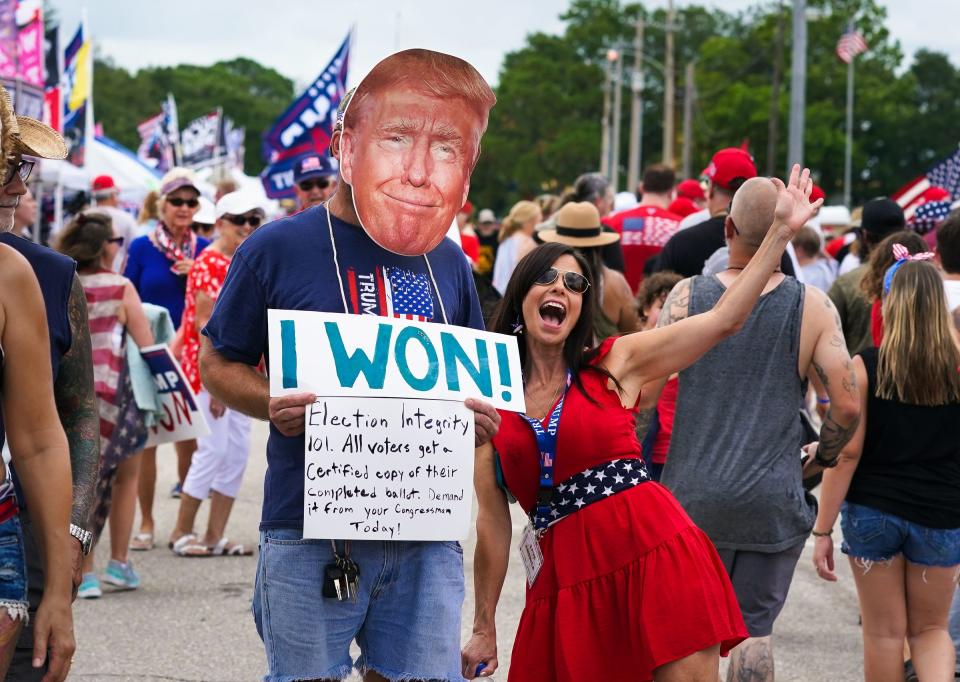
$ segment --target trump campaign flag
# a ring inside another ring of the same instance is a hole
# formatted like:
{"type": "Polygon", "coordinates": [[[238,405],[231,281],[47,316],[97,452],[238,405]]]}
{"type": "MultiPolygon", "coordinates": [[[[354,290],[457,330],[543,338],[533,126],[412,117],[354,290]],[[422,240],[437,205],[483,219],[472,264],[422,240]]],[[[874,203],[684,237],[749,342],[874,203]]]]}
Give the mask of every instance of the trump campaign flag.
{"type": "Polygon", "coordinates": [[[263,135],[263,156],[268,165],[260,175],[268,197],[276,199],[293,197],[293,166],[298,157],[309,153],[326,154],[336,119],[337,108],[345,92],[352,30],[347,36],[329,63],[318,76],[276,121],[273,127],[263,135]]]}

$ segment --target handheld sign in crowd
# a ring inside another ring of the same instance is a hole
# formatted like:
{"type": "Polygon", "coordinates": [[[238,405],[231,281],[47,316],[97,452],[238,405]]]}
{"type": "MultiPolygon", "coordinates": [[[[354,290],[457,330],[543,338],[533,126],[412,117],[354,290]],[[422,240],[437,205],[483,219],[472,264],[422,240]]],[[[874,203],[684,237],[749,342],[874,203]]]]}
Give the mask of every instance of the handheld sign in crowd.
{"type": "Polygon", "coordinates": [[[373,316],[269,310],[270,383],[272,396],[311,391],[319,397],[306,411],[305,456],[304,537],[350,539],[411,540],[453,540],[466,538],[472,513],[474,438],[473,412],[462,404],[467,397],[479,398],[500,408],[518,411],[525,409],[517,341],[512,337],[453,326],[373,316]]]}
{"type": "Polygon", "coordinates": [[[210,432],[209,427],[198,405],[194,394],[179,365],[166,345],[159,344],[141,349],[141,355],[149,367],[160,399],[162,414],[157,423],[149,428],[146,447],[192,439],[207,436],[210,432]]]}

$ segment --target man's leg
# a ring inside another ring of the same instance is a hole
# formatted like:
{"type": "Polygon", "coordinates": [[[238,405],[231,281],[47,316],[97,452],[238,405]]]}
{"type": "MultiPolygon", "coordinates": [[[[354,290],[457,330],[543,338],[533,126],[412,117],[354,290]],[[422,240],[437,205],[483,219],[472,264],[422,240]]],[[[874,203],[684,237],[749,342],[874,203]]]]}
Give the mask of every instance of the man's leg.
{"type": "Polygon", "coordinates": [[[730,576],[750,638],[732,650],[727,677],[728,682],[774,682],[774,663],[772,641],[771,637],[774,623],[785,603],[796,566],[803,548],[803,541],[793,547],[774,553],[731,550],[721,550],[719,554],[730,576]]]}

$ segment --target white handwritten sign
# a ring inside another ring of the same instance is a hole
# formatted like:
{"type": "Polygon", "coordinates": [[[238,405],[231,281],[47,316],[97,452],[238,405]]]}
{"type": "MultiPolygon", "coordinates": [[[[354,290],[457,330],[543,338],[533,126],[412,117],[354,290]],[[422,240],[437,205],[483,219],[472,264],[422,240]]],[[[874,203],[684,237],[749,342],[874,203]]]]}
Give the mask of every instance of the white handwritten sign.
{"type": "Polygon", "coordinates": [[[415,399],[333,397],[321,398],[307,408],[305,458],[304,537],[379,540],[461,540],[467,537],[472,512],[474,435],[473,412],[458,402],[415,399]]]}
{"type": "Polygon", "coordinates": [[[353,315],[281,310],[268,310],[271,396],[305,392],[326,396],[351,396],[421,398],[461,401],[468,397],[478,398],[502,409],[521,411],[525,410],[518,348],[515,337],[447,325],[364,315],[353,315]]]}

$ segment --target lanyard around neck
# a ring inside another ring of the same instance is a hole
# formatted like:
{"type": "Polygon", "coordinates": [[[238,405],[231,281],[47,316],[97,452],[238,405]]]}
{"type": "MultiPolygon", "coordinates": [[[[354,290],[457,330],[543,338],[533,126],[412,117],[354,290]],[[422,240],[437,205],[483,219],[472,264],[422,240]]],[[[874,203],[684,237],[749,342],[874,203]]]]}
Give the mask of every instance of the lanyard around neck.
{"type": "MultiPolygon", "coordinates": [[[[340,290],[344,313],[349,313],[349,309],[346,297],[346,292],[340,270],[337,248],[332,223],[331,215],[328,203],[323,204],[326,215],[328,228],[332,251],[332,255],[340,290]]],[[[437,300],[439,303],[442,319],[444,324],[449,324],[445,310],[445,307],[441,296],[427,255],[423,253],[423,257],[437,300]]]]}
{"type": "Polygon", "coordinates": [[[536,530],[544,530],[548,527],[550,520],[549,516],[553,490],[555,461],[559,423],[565,400],[572,379],[571,372],[567,370],[566,387],[557,404],[550,414],[545,429],[540,421],[524,414],[519,415],[530,425],[537,442],[539,453],[540,474],[538,481],[538,491],[533,518],[533,525],[536,530]]]}

